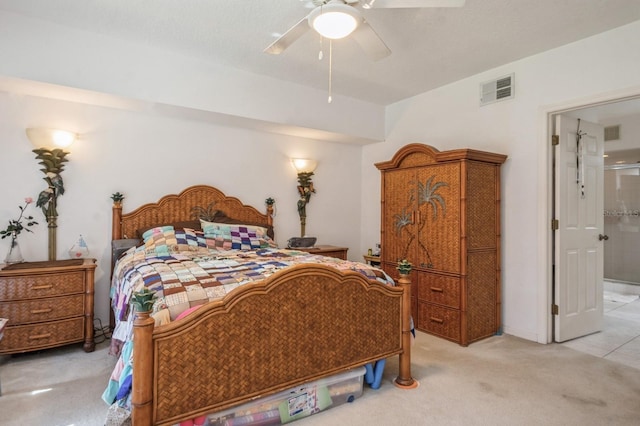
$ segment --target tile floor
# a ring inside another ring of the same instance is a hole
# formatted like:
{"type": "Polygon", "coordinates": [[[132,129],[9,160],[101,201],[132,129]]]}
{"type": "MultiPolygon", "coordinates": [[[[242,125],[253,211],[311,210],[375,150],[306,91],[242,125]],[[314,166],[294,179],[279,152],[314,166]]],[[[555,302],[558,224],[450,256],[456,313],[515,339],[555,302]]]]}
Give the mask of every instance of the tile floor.
{"type": "Polygon", "coordinates": [[[612,283],[604,283],[604,325],[602,331],[563,343],[561,344],[576,350],[617,362],[640,369],[640,296],[640,286],[619,285],[612,283]]]}

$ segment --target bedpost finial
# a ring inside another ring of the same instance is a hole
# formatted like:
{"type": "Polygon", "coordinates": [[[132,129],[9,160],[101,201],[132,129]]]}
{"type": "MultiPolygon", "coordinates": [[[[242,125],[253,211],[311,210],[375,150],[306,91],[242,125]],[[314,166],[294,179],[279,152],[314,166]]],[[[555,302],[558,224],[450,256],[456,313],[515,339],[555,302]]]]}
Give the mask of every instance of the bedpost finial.
{"type": "Polygon", "coordinates": [[[397,269],[401,275],[407,275],[411,272],[412,266],[410,262],[409,262],[405,259],[404,259],[398,264],[397,269]]]}
{"type": "Polygon", "coordinates": [[[275,216],[275,201],[272,197],[268,197],[265,201],[265,203],[267,207],[267,214],[269,223],[271,224],[272,217],[275,216]]]}
{"type": "Polygon", "coordinates": [[[123,194],[119,192],[116,192],[111,195],[111,199],[113,200],[114,206],[119,207],[121,207],[122,203],[122,200],[125,198],[123,194]]]}
{"type": "Polygon", "coordinates": [[[156,296],[155,291],[150,291],[147,287],[143,287],[142,290],[133,293],[133,297],[131,302],[136,312],[148,312],[152,309],[156,296]]]}

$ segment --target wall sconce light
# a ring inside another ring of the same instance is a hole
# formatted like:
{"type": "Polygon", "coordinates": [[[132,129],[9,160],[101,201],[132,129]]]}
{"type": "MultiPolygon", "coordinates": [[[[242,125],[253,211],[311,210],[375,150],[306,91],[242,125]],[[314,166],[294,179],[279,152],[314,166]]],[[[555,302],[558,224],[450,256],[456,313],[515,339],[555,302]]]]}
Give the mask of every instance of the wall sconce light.
{"type": "Polygon", "coordinates": [[[51,150],[58,148],[59,149],[63,149],[69,147],[79,136],[75,133],[59,129],[39,128],[30,128],[26,130],[28,138],[36,149],[41,148],[45,148],[51,150]]]}
{"type": "Polygon", "coordinates": [[[317,165],[316,160],[304,159],[293,159],[291,160],[293,167],[297,170],[298,185],[297,187],[300,197],[297,203],[298,212],[300,217],[301,229],[301,237],[305,237],[306,217],[306,206],[309,202],[312,193],[316,193],[311,178],[317,165]]]}
{"type": "Polygon", "coordinates": [[[39,194],[36,205],[41,208],[48,224],[48,258],[50,262],[56,260],[57,239],[56,235],[58,214],[57,209],[57,197],[64,194],[64,187],[61,173],[64,169],[64,163],[68,161],[66,157],[69,153],[63,150],[71,145],[77,138],[77,134],[63,130],[40,128],[31,128],[26,130],[27,136],[35,148],[33,151],[42,168],[48,187],[39,194]]]}

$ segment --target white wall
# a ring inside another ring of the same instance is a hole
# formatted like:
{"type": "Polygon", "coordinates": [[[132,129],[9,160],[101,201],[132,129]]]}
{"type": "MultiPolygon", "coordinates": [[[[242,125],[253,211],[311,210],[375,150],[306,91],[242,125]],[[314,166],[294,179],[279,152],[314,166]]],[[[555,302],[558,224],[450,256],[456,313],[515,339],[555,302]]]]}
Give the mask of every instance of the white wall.
{"type": "MultiPolygon", "coordinates": [[[[110,258],[111,194],[118,191],[125,195],[124,206],[125,211],[196,184],[209,184],[264,211],[264,200],[270,196],[276,200],[277,214],[274,218],[277,242],[284,247],[289,237],[299,235],[297,180],[289,161],[290,157],[307,157],[319,160],[314,182],[317,191],[307,208],[307,233],[318,237],[318,243],[351,246],[350,256],[358,260],[360,194],[360,146],[317,141],[223,126],[192,120],[170,117],[152,112],[138,112],[0,92],[0,177],[3,183],[0,199],[0,228],[4,228],[10,218],[16,218],[24,197],[36,197],[46,186],[24,129],[35,126],[65,128],[81,133],[81,139],[70,147],[69,161],[63,174],[66,192],[58,199],[58,259],[68,258],[67,252],[81,233],[97,262],[95,314],[105,322],[108,318],[108,297],[110,258]]],[[[28,210],[39,222],[32,233],[22,232],[19,240],[24,257],[31,261],[47,259],[47,224],[40,210],[31,205],[28,210]]],[[[5,257],[9,239],[0,241],[0,261],[5,257]]]]}
{"type": "Polygon", "coordinates": [[[73,29],[17,14],[0,11],[0,76],[4,76],[115,95],[122,98],[147,102],[150,106],[165,105],[189,108],[214,114],[220,114],[258,126],[268,123],[276,125],[279,131],[320,139],[314,135],[320,131],[324,140],[341,140],[346,142],[370,143],[384,139],[384,107],[336,95],[330,105],[326,101],[326,92],[222,66],[214,60],[210,61],[158,49],[145,44],[136,44],[94,33],[73,29]]]}
{"type": "Polygon", "coordinates": [[[540,308],[546,306],[548,282],[547,262],[549,237],[547,203],[548,155],[545,114],[570,104],[588,103],[605,94],[613,96],[619,91],[640,90],[640,22],[509,64],[395,104],[387,107],[386,143],[364,146],[362,159],[363,179],[369,189],[363,192],[363,247],[379,239],[380,204],[379,200],[380,178],[374,163],[389,159],[402,146],[411,142],[422,142],[433,146],[442,151],[466,147],[505,154],[509,156],[502,169],[502,192],[503,228],[502,237],[503,328],[505,332],[528,339],[547,342],[547,316],[540,308]],[[479,83],[515,72],[515,99],[479,107],[479,83]]]}
{"type": "MultiPolygon", "coordinates": [[[[602,126],[611,126],[620,125],[620,139],[608,141],[605,144],[605,151],[609,152],[618,151],[638,150],[640,147],[640,115],[634,114],[615,118],[616,119],[606,119],[601,121],[602,126]]],[[[627,159],[627,163],[640,161],[639,157],[635,156],[627,159]]]]}

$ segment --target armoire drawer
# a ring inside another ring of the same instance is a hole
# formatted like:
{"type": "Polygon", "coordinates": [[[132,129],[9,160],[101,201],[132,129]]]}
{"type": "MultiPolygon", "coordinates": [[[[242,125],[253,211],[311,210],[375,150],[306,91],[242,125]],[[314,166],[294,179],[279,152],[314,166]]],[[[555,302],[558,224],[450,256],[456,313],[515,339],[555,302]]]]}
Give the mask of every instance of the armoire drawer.
{"type": "Polygon", "coordinates": [[[0,301],[5,301],[40,298],[78,293],[83,293],[85,290],[84,271],[77,271],[67,272],[40,274],[35,273],[22,275],[6,276],[0,277],[0,301]]]}
{"type": "Polygon", "coordinates": [[[6,326],[3,339],[0,342],[0,354],[5,353],[9,353],[24,352],[39,349],[43,349],[64,344],[83,341],[85,337],[84,332],[84,317],[78,317],[65,320],[29,325],[13,326],[6,326]]]}
{"type": "Polygon", "coordinates": [[[418,302],[418,329],[437,335],[456,342],[460,340],[461,325],[460,318],[460,311],[435,305],[428,303],[418,302]]]}
{"type": "Polygon", "coordinates": [[[433,274],[421,274],[419,277],[420,281],[418,285],[418,299],[422,301],[427,301],[433,303],[458,309],[460,306],[460,278],[433,274]]]}
{"type": "Polygon", "coordinates": [[[9,318],[10,320],[8,325],[13,326],[17,325],[49,321],[65,318],[82,316],[84,313],[84,294],[78,294],[76,295],[10,302],[0,302],[0,317],[9,318]]]}

